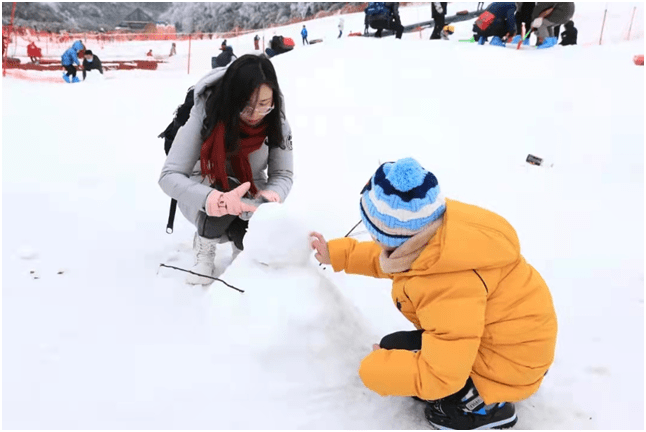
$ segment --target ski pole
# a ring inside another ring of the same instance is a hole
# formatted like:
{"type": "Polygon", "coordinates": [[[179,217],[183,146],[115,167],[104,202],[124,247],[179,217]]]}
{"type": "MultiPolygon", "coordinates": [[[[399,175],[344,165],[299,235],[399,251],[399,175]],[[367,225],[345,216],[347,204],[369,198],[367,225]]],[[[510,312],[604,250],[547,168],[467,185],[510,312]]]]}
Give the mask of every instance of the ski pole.
{"type": "Polygon", "coordinates": [[[531,33],[533,29],[530,28],[529,32],[527,32],[525,36],[519,41],[516,50],[520,49],[521,46],[524,41],[528,38],[531,33]]]}

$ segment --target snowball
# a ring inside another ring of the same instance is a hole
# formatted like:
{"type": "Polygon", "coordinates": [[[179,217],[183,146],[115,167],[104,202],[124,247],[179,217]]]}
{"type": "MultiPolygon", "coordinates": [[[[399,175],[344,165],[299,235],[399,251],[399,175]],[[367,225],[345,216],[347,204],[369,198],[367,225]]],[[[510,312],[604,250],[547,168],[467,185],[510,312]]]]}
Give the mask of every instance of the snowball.
{"type": "Polygon", "coordinates": [[[294,266],[302,266],[308,261],[311,254],[309,231],[297,213],[284,204],[272,203],[261,204],[250,220],[248,231],[244,239],[245,255],[259,262],[273,267],[294,266]]]}
{"type": "Polygon", "coordinates": [[[22,259],[26,260],[30,260],[38,258],[38,252],[31,247],[29,246],[22,246],[17,252],[18,256],[22,259]]]}

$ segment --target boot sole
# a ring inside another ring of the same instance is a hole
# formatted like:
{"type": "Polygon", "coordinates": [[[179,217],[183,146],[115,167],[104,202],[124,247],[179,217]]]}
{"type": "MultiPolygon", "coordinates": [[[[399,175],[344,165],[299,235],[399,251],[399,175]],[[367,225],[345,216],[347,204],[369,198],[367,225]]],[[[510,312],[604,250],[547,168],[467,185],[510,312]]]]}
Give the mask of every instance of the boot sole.
{"type": "MultiPolygon", "coordinates": [[[[493,423],[476,428],[473,430],[485,430],[492,429],[499,430],[512,428],[516,424],[518,419],[516,413],[512,418],[493,423]]],[[[451,428],[439,425],[436,424],[427,419],[431,427],[436,430],[456,430],[451,428]]]]}

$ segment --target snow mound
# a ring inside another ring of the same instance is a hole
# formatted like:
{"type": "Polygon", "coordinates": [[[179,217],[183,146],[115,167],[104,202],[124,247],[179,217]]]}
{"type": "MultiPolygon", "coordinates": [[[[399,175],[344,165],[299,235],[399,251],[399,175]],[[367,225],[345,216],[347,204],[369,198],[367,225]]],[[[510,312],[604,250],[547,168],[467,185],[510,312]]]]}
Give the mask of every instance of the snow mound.
{"type": "Polygon", "coordinates": [[[302,266],[307,263],[311,254],[309,243],[309,232],[303,219],[295,209],[286,204],[267,203],[260,206],[251,219],[244,243],[245,247],[244,254],[248,257],[256,261],[272,267],[302,266]]]}

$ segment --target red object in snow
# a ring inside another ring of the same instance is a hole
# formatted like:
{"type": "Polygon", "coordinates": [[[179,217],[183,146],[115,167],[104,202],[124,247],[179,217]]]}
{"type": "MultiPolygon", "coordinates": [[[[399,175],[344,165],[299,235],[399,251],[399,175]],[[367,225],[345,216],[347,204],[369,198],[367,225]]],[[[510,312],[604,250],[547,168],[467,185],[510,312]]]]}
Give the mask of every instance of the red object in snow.
{"type": "Polygon", "coordinates": [[[639,65],[643,66],[644,64],[644,55],[635,55],[633,59],[635,65],[639,65]]]}
{"type": "Polygon", "coordinates": [[[362,36],[364,35],[360,32],[353,32],[351,33],[348,34],[349,38],[350,36],[354,37],[358,36],[362,36]]]}
{"type": "Polygon", "coordinates": [[[283,38],[283,42],[285,46],[295,47],[295,44],[292,38],[283,38]]]}
{"type": "Polygon", "coordinates": [[[41,48],[37,47],[34,42],[31,42],[27,47],[27,51],[28,57],[32,58],[32,57],[36,58],[40,58],[42,57],[42,53],[41,48]]]}

